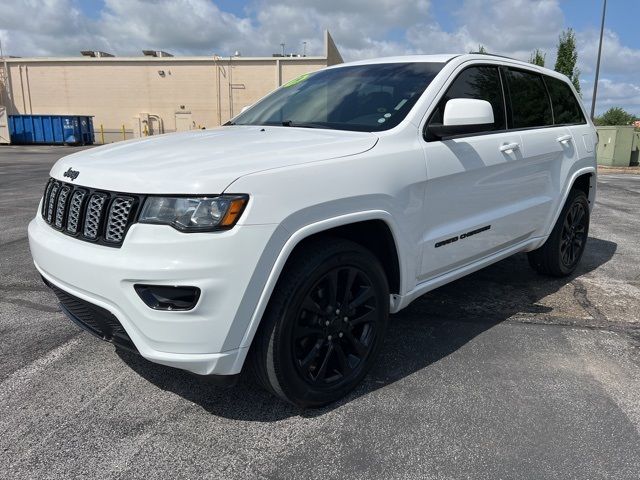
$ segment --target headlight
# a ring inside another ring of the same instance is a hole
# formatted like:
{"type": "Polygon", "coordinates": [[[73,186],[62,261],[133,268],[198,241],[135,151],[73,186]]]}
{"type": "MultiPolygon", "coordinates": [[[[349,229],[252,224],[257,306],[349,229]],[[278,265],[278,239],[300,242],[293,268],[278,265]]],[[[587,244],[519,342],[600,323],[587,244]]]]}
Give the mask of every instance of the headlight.
{"type": "Polygon", "coordinates": [[[145,202],[139,218],[140,223],[169,225],[181,231],[188,232],[199,232],[226,229],[233,227],[241,215],[248,200],[248,195],[223,195],[214,197],[148,197],[145,202]]]}

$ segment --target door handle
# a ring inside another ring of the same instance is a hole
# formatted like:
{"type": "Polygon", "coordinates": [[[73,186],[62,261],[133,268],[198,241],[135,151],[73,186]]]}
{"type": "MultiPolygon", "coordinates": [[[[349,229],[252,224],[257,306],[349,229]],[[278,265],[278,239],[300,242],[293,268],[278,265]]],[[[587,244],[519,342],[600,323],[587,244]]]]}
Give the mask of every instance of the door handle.
{"type": "Polygon", "coordinates": [[[560,143],[567,143],[572,140],[572,136],[569,134],[565,135],[563,135],[557,138],[557,141],[560,143]]]}
{"type": "Polygon", "coordinates": [[[520,147],[518,143],[509,143],[507,144],[501,145],[499,149],[502,152],[511,152],[519,149],[520,147]]]}

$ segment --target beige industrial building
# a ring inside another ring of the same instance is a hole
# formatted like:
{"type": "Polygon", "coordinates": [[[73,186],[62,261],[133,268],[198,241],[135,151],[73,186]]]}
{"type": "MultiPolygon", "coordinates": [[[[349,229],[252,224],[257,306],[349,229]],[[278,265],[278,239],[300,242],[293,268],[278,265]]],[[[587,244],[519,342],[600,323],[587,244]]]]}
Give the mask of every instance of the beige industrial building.
{"type": "Polygon", "coordinates": [[[161,133],[219,126],[272,90],[301,74],[317,70],[343,61],[329,33],[325,32],[323,56],[298,56],[246,57],[238,55],[230,57],[209,56],[175,57],[164,52],[146,51],[138,57],[119,57],[100,52],[85,52],[77,57],[61,58],[23,58],[7,57],[0,59],[0,143],[8,143],[7,116],[13,114],[94,115],[95,142],[99,143],[161,133]]]}

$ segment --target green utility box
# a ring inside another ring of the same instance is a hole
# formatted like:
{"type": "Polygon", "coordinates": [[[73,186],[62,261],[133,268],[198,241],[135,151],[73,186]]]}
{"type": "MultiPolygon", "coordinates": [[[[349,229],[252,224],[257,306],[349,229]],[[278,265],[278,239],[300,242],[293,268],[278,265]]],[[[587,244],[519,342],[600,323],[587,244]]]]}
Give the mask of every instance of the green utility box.
{"type": "Polygon", "coordinates": [[[630,166],[638,166],[640,163],[640,131],[636,130],[634,132],[632,148],[630,166]]]}
{"type": "MultiPolygon", "coordinates": [[[[632,148],[639,146],[637,136],[633,126],[602,126],[597,128],[599,140],[597,152],[597,163],[601,165],[624,167],[630,166],[632,159],[632,148]]],[[[637,160],[637,153],[634,158],[637,160]]]]}

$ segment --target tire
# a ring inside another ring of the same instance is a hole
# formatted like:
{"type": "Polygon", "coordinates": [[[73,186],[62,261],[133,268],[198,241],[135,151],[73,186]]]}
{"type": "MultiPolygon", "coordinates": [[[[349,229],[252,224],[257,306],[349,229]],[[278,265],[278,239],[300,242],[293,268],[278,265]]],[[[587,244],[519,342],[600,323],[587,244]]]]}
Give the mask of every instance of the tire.
{"type": "Polygon", "coordinates": [[[569,276],[575,270],[583,254],[587,242],[589,226],[589,204],[585,193],[579,190],[571,190],[557,221],[549,237],[543,246],[527,254],[531,267],[539,273],[559,277],[569,276]]]}
{"type": "Polygon", "coordinates": [[[336,238],[326,238],[320,241],[314,241],[296,251],[285,267],[275,288],[251,349],[249,362],[256,378],[263,387],[282,399],[299,407],[320,407],[340,399],[362,381],[374,362],[382,343],[389,316],[389,287],[383,268],[373,254],[356,243],[336,238]]]}

